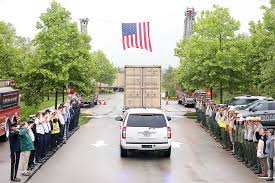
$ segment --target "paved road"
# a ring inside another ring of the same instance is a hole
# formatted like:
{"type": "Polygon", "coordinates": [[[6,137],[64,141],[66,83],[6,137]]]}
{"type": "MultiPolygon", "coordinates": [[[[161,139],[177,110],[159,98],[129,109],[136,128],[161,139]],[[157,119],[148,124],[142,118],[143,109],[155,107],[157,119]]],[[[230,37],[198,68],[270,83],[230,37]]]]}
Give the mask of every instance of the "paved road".
{"type": "Polygon", "coordinates": [[[3,183],[1,182],[5,183],[9,181],[9,176],[10,168],[9,170],[10,165],[9,150],[9,144],[8,142],[2,143],[4,142],[0,142],[0,182],[3,183]]]}
{"type": "Polygon", "coordinates": [[[175,102],[171,102],[168,106],[164,105],[163,108],[172,118],[171,123],[172,127],[173,145],[171,158],[169,159],[150,153],[134,153],[125,159],[120,158],[119,143],[119,122],[114,120],[114,116],[121,114],[123,98],[123,94],[116,94],[110,98],[109,96],[104,96],[107,100],[107,105],[97,106],[92,109],[83,109],[87,113],[91,113],[94,117],[90,122],[80,128],[72,138],[38,171],[29,182],[34,183],[64,183],[73,183],[77,182],[82,183],[114,183],[118,182],[125,183],[138,183],[142,182],[155,183],[183,183],[181,182],[196,183],[206,182],[213,183],[259,183],[264,181],[259,179],[235,159],[221,148],[208,134],[193,121],[182,116],[183,112],[192,110],[179,105],[175,102]]]}

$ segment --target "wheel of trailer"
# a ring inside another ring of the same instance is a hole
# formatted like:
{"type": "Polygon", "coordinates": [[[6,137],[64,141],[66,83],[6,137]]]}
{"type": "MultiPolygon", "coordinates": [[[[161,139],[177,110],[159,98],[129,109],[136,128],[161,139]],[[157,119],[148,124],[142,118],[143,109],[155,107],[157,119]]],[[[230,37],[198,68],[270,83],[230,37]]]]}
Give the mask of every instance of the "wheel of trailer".
{"type": "Polygon", "coordinates": [[[121,157],[125,158],[126,156],[127,158],[128,154],[127,149],[124,149],[121,145],[120,147],[120,153],[121,157]]]}
{"type": "Polygon", "coordinates": [[[166,151],[164,152],[164,156],[168,158],[171,156],[171,147],[166,151]]]}
{"type": "Polygon", "coordinates": [[[10,130],[10,124],[9,120],[6,124],[5,130],[6,132],[4,135],[0,136],[0,141],[3,142],[7,141],[9,136],[10,130]]]}

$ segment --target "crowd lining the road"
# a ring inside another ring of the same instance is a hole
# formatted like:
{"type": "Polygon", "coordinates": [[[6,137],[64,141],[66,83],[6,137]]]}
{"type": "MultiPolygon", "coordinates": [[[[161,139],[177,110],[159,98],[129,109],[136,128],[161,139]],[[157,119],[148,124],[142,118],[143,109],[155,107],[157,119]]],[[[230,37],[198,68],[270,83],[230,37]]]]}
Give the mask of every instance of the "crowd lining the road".
{"type": "Polygon", "coordinates": [[[11,170],[10,179],[17,182],[21,181],[17,176],[18,167],[20,162],[20,168],[22,176],[29,176],[31,175],[30,171],[34,169],[38,165],[44,162],[48,159],[64,144],[68,138],[78,127],[80,112],[79,102],[76,98],[60,105],[57,110],[47,110],[44,112],[39,112],[35,115],[31,116],[28,122],[21,122],[21,125],[17,125],[15,122],[10,125],[10,133],[9,138],[11,154],[11,170]]]}
{"type": "Polygon", "coordinates": [[[252,170],[256,174],[260,177],[266,177],[266,181],[273,181],[273,168],[274,146],[274,140],[275,138],[273,129],[267,129],[262,126],[260,117],[255,117],[251,116],[244,118],[240,116],[238,110],[231,108],[226,105],[220,104],[216,104],[211,100],[207,100],[202,98],[198,98],[196,102],[195,109],[196,107],[197,120],[201,125],[216,141],[221,143],[222,147],[227,151],[230,151],[233,156],[238,159],[239,162],[243,162],[244,165],[252,170]]]}

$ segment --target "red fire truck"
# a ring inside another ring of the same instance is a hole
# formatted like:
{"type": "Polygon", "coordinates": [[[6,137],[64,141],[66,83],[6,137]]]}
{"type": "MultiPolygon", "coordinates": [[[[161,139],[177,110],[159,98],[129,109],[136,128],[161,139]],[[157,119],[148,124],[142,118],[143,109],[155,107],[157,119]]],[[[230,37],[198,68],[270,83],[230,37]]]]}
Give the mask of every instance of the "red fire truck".
{"type": "Polygon", "coordinates": [[[9,126],[11,122],[15,122],[20,125],[20,115],[19,96],[19,90],[15,89],[11,87],[14,83],[14,81],[12,80],[0,80],[0,141],[6,141],[9,134],[9,126]]]}

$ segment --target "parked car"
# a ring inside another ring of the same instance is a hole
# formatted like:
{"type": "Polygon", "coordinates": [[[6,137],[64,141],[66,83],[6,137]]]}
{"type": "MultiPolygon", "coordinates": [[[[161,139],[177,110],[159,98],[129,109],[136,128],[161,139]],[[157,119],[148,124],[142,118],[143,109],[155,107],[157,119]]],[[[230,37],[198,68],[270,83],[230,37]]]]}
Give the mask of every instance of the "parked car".
{"type": "Polygon", "coordinates": [[[92,106],[97,105],[98,98],[96,97],[97,95],[90,97],[80,97],[80,107],[94,107],[92,106]]]}
{"type": "Polygon", "coordinates": [[[275,128],[275,101],[273,100],[259,100],[252,105],[243,110],[240,110],[239,116],[242,117],[254,116],[258,116],[261,117],[262,121],[262,125],[268,128],[275,128]]]}
{"type": "Polygon", "coordinates": [[[124,118],[120,117],[115,118],[118,121],[122,121],[120,131],[120,147],[121,157],[128,157],[128,151],[134,150],[145,151],[163,151],[165,156],[166,157],[170,157],[171,153],[171,128],[169,122],[172,118],[166,116],[160,109],[139,108],[135,108],[126,110],[124,114],[125,114],[124,118]]]}
{"type": "Polygon", "coordinates": [[[265,100],[270,98],[271,97],[259,96],[252,96],[248,95],[246,96],[238,96],[231,99],[230,101],[226,102],[227,103],[229,107],[234,108],[238,108],[236,109],[244,107],[249,104],[257,100],[265,100]]]}

